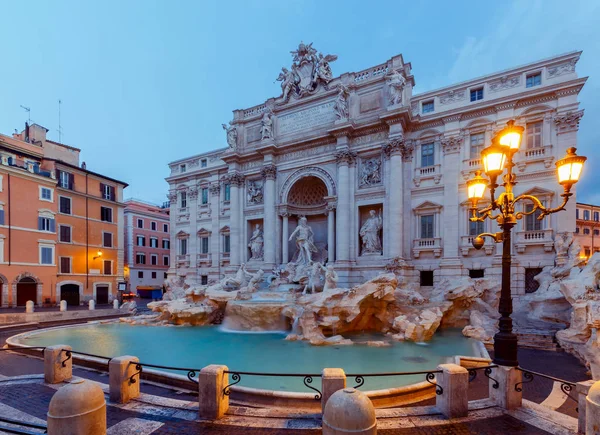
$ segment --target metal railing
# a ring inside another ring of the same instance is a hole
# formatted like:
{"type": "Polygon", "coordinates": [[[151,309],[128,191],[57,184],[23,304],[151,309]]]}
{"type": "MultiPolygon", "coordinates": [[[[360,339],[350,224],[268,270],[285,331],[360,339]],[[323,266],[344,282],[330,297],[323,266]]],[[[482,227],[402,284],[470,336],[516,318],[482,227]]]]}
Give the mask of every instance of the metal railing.
{"type": "Polygon", "coordinates": [[[490,365],[488,366],[474,367],[467,369],[469,374],[469,383],[475,380],[477,376],[477,370],[484,370],[484,376],[493,382],[492,386],[495,390],[499,388],[499,382],[494,378],[490,376],[492,373],[492,369],[499,367],[496,365],[490,365]]]}
{"type": "Polygon", "coordinates": [[[252,372],[230,371],[224,371],[224,373],[231,374],[234,382],[232,382],[223,388],[223,394],[229,396],[231,392],[229,388],[237,384],[241,381],[241,375],[250,376],[259,376],[282,377],[303,377],[303,384],[308,388],[312,390],[316,393],[313,398],[316,400],[321,400],[322,395],[321,391],[314,387],[310,385],[313,381],[313,378],[321,377],[321,374],[302,374],[280,373],[262,373],[252,372]]]}
{"type": "Polygon", "coordinates": [[[436,373],[442,373],[442,370],[432,370],[430,371],[404,372],[371,373],[373,374],[347,374],[346,377],[354,377],[356,384],[353,388],[357,389],[363,386],[365,381],[364,380],[365,377],[409,376],[414,375],[425,375],[425,381],[429,383],[434,386],[436,391],[436,395],[443,395],[443,388],[435,382],[434,383],[436,373]]]}
{"type": "Polygon", "coordinates": [[[175,367],[158,365],[139,362],[131,362],[130,365],[135,365],[136,372],[130,376],[129,381],[130,384],[133,384],[137,382],[136,377],[137,375],[140,379],[143,371],[143,367],[153,368],[166,370],[177,371],[183,371],[187,372],[187,378],[192,382],[199,383],[195,378],[200,369],[175,367]]]}
{"type": "MultiPolygon", "coordinates": [[[[523,381],[519,382],[515,384],[514,388],[516,392],[522,392],[523,390],[522,385],[532,382],[535,376],[551,380],[560,384],[560,389],[567,397],[573,401],[578,404],[578,400],[569,393],[575,390],[576,386],[576,383],[570,382],[563,379],[558,378],[533,371],[524,369],[520,367],[516,368],[523,373],[523,381]]],[[[579,412],[578,407],[576,407],[576,412],[579,412]]]]}
{"type": "Polygon", "coordinates": [[[109,357],[92,354],[76,351],[64,349],[63,348],[62,352],[65,353],[66,357],[61,363],[62,367],[66,367],[66,363],[71,359],[73,354],[87,356],[100,359],[106,359],[107,361],[107,366],[113,358],[109,357]]]}

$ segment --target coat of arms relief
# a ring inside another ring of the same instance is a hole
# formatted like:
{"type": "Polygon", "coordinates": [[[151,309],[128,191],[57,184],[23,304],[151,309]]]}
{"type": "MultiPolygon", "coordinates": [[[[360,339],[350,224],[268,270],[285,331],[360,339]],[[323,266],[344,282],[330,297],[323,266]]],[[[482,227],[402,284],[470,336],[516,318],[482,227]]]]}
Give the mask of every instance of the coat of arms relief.
{"type": "Polygon", "coordinates": [[[290,70],[284,67],[276,80],[281,82],[282,94],[282,98],[283,102],[287,102],[292,95],[296,98],[315,93],[321,84],[326,90],[333,77],[329,63],[337,60],[337,55],[324,55],[312,47],[312,43],[308,44],[301,42],[296,50],[291,52],[293,58],[293,62],[290,70]]]}

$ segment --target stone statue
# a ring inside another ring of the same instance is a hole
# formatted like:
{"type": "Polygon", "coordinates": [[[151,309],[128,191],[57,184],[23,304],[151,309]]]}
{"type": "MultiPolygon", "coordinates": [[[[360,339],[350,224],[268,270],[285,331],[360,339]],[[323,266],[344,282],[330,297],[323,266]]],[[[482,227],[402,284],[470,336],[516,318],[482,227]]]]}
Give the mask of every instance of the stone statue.
{"type": "Polygon", "coordinates": [[[299,254],[295,264],[300,265],[309,265],[312,260],[312,252],[318,252],[313,240],[314,234],[311,228],[307,223],[306,217],[301,217],[296,228],[289,238],[290,242],[296,235],[296,244],[299,254]]]}
{"type": "Polygon", "coordinates": [[[330,289],[334,289],[337,288],[337,285],[339,278],[336,271],[335,273],[334,266],[331,264],[329,264],[326,269],[325,274],[325,284],[322,291],[326,291],[330,289]]]}
{"type": "Polygon", "coordinates": [[[250,243],[248,245],[251,251],[251,256],[250,260],[263,260],[263,247],[264,245],[263,232],[259,224],[256,224],[255,229],[250,239],[250,243]]]}
{"type": "Polygon", "coordinates": [[[321,263],[317,262],[311,262],[309,271],[308,276],[308,280],[303,290],[302,295],[306,294],[310,288],[310,293],[315,293],[317,288],[321,286],[321,278],[322,272],[326,272],[326,270],[321,263]]]}
{"type": "Polygon", "coordinates": [[[333,77],[331,68],[329,63],[337,60],[337,55],[329,55],[323,56],[323,54],[319,53],[314,75],[313,82],[317,83],[316,82],[320,79],[327,84],[331,81],[333,77]]]}
{"type": "Polygon", "coordinates": [[[360,186],[368,186],[375,185],[381,183],[381,161],[379,158],[375,158],[364,161],[362,166],[360,180],[360,186]]]}
{"type": "Polygon", "coordinates": [[[382,254],[382,246],[379,234],[382,228],[382,221],[381,212],[378,213],[374,210],[370,210],[369,213],[370,216],[362,226],[359,233],[362,239],[362,255],[367,254],[382,254]]]}
{"type": "Polygon", "coordinates": [[[392,70],[387,76],[387,80],[389,91],[389,105],[397,105],[402,104],[402,97],[403,91],[406,81],[404,77],[400,72],[396,70],[392,70]]]}
{"type": "Polygon", "coordinates": [[[226,131],[227,141],[229,147],[234,151],[238,150],[237,149],[237,142],[238,136],[237,131],[235,127],[230,124],[228,127],[226,124],[222,124],[222,128],[226,131]]]}
{"type": "Polygon", "coordinates": [[[273,125],[273,113],[269,110],[263,114],[261,121],[261,140],[273,139],[273,133],[272,129],[273,125]]]}
{"type": "Polygon", "coordinates": [[[264,271],[260,268],[250,279],[247,286],[247,291],[249,291],[253,292],[257,291],[260,285],[260,284],[263,280],[264,275],[264,271]]]}
{"type": "Polygon", "coordinates": [[[338,120],[348,120],[349,115],[348,106],[348,100],[349,92],[347,87],[341,84],[340,83],[338,95],[334,106],[334,110],[338,120]]]}
{"type": "Polygon", "coordinates": [[[292,72],[283,66],[282,71],[279,75],[276,80],[281,81],[282,97],[285,102],[288,98],[291,92],[294,91],[296,85],[297,79],[295,71],[295,65],[292,65],[292,72]]]}
{"type": "Polygon", "coordinates": [[[233,277],[225,277],[221,280],[220,284],[223,288],[228,287],[232,287],[237,290],[242,287],[247,285],[248,281],[253,277],[246,269],[246,264],[242,263],[240,267],[236,273],[233,277]]]}
{"type": "Polygon", "coordinates": [[[247,198],[248,204],[263,204],[263,187],[262,182],[257,180],[258,181],[249,181],[247,188],[247,198]]]}

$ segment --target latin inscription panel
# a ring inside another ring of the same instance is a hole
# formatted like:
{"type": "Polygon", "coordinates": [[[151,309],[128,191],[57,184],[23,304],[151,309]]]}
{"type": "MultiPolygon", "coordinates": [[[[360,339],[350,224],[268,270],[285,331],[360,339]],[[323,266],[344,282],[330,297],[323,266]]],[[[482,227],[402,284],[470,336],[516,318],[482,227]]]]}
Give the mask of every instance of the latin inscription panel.
{"type": "Polygon", "coordinates": [[[278,133],[281,135],[295,133],[300,131],[307,130],[319,125],[333,122],[335,119],[335,113],[333,107],[335,103],[332,101],[293,113],[277,117],[278,129],[278,133]]]}

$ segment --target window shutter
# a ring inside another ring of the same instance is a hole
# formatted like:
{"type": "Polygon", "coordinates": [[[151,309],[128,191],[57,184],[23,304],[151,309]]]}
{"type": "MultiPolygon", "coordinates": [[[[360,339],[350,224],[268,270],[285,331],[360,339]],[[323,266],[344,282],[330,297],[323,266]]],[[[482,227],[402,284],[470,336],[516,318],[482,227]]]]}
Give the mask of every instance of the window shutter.
{"type": "Polygon", "coordinates": [[[115,201],[116,199],[115,187],[113,186],[111,186],[110,189],[110,200],[115,201]]]}
{"type": "Polygon", "coordinates": [[[142,237],[142,246],[144,246],[145,248],[146,244],[146,238],[144,237],[142,237]]]}
{"type": "Polygon", "coordinates": [[[69,189],[72,190],[73,190],[74,182],[74,174],[70,173],[69,174],[69,189]]]}
{"type": "Polygon", "coordinates": [[[50,219],[50,230],[51,232],[55,232],[56,230],[55,223],[55,219],[50,219]]]}
{"type": "Polygon", "coordinates": [[[4,225],[4,210],[2,210],[4,209],[0,210],[0,225],[4,225]]]}
{"type": "Polygon", "coordinates": [[[56,168],[55,173],[56,178],[58,181],[58,182],[60,186],[61,171],[57,169],[56,168]]]}
{"type": "Polygon", "coordinates": [[[106,184],[100,183],[100,189],[101,197],[104,197],[105,185],[106,184]]]}
{"type": "Polygon", "coordinates": [[[43,219],[42,217],[38,217],[38,230],[43,230],[43,219]]]}

